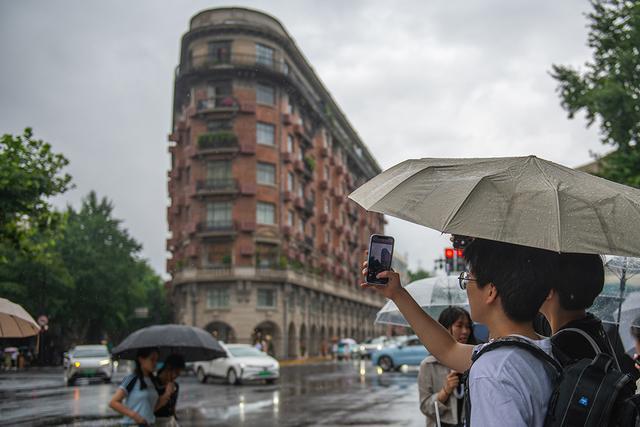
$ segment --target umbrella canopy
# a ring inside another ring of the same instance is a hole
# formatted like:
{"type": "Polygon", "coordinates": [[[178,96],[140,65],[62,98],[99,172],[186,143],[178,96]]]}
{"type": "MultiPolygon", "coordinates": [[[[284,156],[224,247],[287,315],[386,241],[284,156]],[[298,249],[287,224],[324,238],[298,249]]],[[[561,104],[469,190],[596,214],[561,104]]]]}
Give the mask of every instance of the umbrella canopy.
{"type": "Polygon", "coordinates": [[[20,338],[33,336],[38,334],[40,330],[39,326],[29,313],[21,306],[1,297],[0,299],[0,338],[20,338]]]}
{"type": "Polygon", "coordinates": [[[429,158],[405,161],[383,172],[353,192],[349,197],[368,210],[383,213],[435,229],[442,232],[476,237],[562,252],[593,253],[640,257],[640,190],[619,184],[562,166],[533,156],[525,157],[464,159],[441,159],[429,158]]]}
{"type": "Polygon", "coordinates": [[[168,324],[170,325],[157,325],[144,328],[136,331],[131,334],[112,351],[113,355],[122,359],[135,360],[137,351],[142,348],[157,347],[160,352],[160,360],[164,360],[169,354],[180,354],[187,362],[194,361],[209,360],[225,356],[226,352],[218,342],[213,338],[211,334],[200,328],[183,325],[168,324]]]}
{"type": "MultiPolygon", "coordinates": [[[[415,281],[406,286],[407,291],[426,313],[437,319],[441,312],[446,308],[450,306],[461,306],[468,309],[468,300],[466,292],[460,289],[458,282],[458,276],[450,275],[423,279],[415,281]]],[[[375,322],[379,324],[388,324],[402,326],[410,326],[393,301],[388,301],[377,314],[375,322]]]]}

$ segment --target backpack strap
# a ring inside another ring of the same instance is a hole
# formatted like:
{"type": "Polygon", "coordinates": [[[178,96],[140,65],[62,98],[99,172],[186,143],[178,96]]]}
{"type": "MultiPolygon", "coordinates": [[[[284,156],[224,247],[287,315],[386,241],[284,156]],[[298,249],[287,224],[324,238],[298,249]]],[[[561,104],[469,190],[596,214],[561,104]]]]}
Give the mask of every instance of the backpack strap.
{"type": "MultiPolygon", "coordinates": [[[[566,328],[558,331],[554,336],[557,336],[569,332],[576,333],[582,336],[591,346],[594,351],[595,355],[594,357],[601,353],[607,353],[607,351],[603,351],[593,338],[583,330],[576,328],[566,328]]],[[[621,371],[619,363],[617,357],[613,348],[605,332],[604,337],[608,346],[608,350],[618,370],[621,371]]]]}

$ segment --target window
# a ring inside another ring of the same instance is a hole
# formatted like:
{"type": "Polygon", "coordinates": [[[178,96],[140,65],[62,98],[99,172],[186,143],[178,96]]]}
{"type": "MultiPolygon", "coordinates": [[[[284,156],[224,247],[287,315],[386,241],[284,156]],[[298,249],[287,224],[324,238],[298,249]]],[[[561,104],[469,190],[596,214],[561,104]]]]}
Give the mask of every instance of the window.
{"type": "Polygon", "coordinates": [[[256,87],[256,99],[257,103],[269,105],[275,105],[275,90],[273,86],[266,85],[258,83],[256,87]]]}
{"type": "Polygon", "coordinates": [[[258,202],[257,205],[257,210],[256,214],[257,218],[257,223],[262,224],[266,224],[271,225],[275,224],[275,205],[270,203],[258,202]]]}
{"type": "Polygon", "coordinates": [[[341,224],[346,224],[346,220],[345,213],[343,212],[341,212],[341,224]]]}
{"type": "Polygon", "coordinates": [[[287,216],[287,225],[293,227],[294,223],[294,212],[291,210],[289,210],[287,216]]]}
{"type": "Polygon", "coordinates": [[[311,224],[311,236],[315,238],[316,234],[316,228],[315,224],[311,224]]]}
{"type": "Polygon", "coordinates": [[[325,231],[325,238],[324,243],[329,244],[330,244],[331,240],[330,231],[325,231]]]}
{"type": "Polygon", "coordinates": [[[202,266],[205,268],[212,268],[229,267],[232,263],[232,247],[230,244],[220,243],[214,244],[205,244],[201,246],[202,260],[202,266]]]}
{"type": "Polygon", "coordinates": [[[305,231],[306,224],[305,220],[301,219],[298,222],[298,231],[302,234],[304,235],[305,231]]]}
{"type": "Polygon", "coordinates": [[[294,187],[295,183],[294,179],[294,175],[292,172],[288,172],[287,179],[287,190],[291,191],[292,192],[294,191],[294,187]]]}
{"type": "Polygon", "coordinates": [[[257,125],[257,143],[260,144],[274,146],[275,144],[274,132],[275,128],[272,124],[262,123],[258,122],[257,125]]]}
{"type": "Polygon", "coordinates": [[[231,161],[227,160],[218,160],[214,161],[210,161],[206,163],[207,171],[207,180],[218,181],[225,181],[231,179],[232,175],[231,170],[231,161]]]}
{"type": "Polygon", "coordinates": [[[287,136],[287,152],[292,153],[294,152],[294,143],[293,138],[289,133],[287,136]]]}
{"type": "Polygon", "coordinates": [[[257,243],[256,246],[256,266],[262,268],[272,268],[277,266],[278,262],[278,246],[273,244],[257,243]]]}
{"type": "Polygon", "coordinates": [[[257,180],[258,184],[269,185],[275,185],[275,165],[268,163],[258,162],[257,171],[257,180]]]}
{"type": "Polygon", "coordinates": [[[257,289],[257,306],[261,308],[276,308],[276,291],[272,289],[257,289]]]}
{"type": "Polygon", "coordinates": [[[271,48],[261,44],[256,44],[256,63],[259,64],[265,65],[269,67],[273,67],[274,61],[274,50],[271,48]]]}
{"type": "Polygon", "coordinates": [[[297,188],[297,196],[302,198],[303,196],[304,198],[304,187],[301,182],[300,184],[297,188]]]}
{"type": "Polygon", "coordinates": [[[316,195],[314,190],[312,190],[310,191],[309,200],[311,201],[315,204],[316,199],[316,195]]]}
{"type": "Polygon", "coordinates": [[[324,176],[326,180],[329,180],[330,178],[330,169],[328,165],[325,165],[324,170],[324,176]]]}
{"type": "Polygon", "coordinates": [[[229,288],[215,288],[213,289],[208,289],[207,294],[207,309],[220,308],[224,308],[229,307],[229,288]]]}
{"type": "Polygon", "coordinates": [[[329,198],[327,198],[325,199],[324,210],[325,214],[329,214],[331,210],[331,203],[329,198]]]}
{"type": "Polygon", "coordinates": [[[211,202],[207,204],[207,228],[226,228],[231,227],[232,223],[232,206],[231,202],[211,202]]]}
{"type": "Polygon", "coordinates": [[[207,129],[209,132],[213,132],[225,130],[230,130],[232,127],[231,121],[227,120],[212,120],[207,122],[207,129]]]}
{"type": "Polygon", "coordinates": [[[283,73],[286,75],[290,74],[289,73],[289,68],[290,68],[288,63],[285,61],[283,64],[283,73]]]}

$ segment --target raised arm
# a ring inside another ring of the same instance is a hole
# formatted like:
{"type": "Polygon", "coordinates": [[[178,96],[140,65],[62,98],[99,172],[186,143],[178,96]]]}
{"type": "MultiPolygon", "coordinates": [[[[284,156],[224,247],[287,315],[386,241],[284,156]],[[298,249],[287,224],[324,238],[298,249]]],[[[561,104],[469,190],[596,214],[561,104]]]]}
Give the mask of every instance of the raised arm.
{"type": "MultiPolygon", "coordinates": [[[[426,313],[422,309],[405,289],[401,286],[398,274],[392,271],[386,271],[378,274],[378,278],[389,278],[386,286],[371,285],[364,283],[360,286],[364,288],[372,288],[394,302],[428,351],[444,365],[458,372],[465,372],[471,365],[472,345],[458,343],[444,327],[426,313]]],[[[363,273],[366,278],[367,265],[365,261],[363,273]]]]}

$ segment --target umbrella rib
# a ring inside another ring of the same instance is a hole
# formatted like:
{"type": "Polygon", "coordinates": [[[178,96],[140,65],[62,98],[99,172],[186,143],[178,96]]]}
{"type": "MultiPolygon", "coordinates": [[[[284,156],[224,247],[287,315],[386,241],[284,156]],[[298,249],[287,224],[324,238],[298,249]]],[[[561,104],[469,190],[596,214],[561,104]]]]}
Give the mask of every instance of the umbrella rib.
{"type": "Polygon", "coordinates": [[[556,236],[557,244],[557,248],[558,252],[561,252],[561,221],[560,206],[559,193],[558,189],[554,186],[545,172],[540,165],[539,158],[533,157],[533,161],[537,169],[539,170],[544,181],[553,191],[555,195],[556,207],[556,220],[557,232],[556,236]]]}

